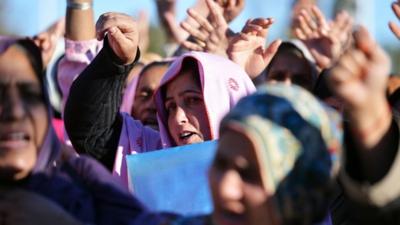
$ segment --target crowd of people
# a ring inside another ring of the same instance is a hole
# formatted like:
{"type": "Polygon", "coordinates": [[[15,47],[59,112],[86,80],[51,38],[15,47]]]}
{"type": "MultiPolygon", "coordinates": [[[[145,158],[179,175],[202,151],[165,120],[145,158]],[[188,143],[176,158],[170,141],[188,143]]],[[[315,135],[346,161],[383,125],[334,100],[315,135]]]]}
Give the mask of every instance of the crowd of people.
{"type": "MultiPolygon", "coordinates": [[[[156,0],[158,16],[168,38],[164,57],[149,51],[149,29],[146,13],[136,18],[122,13],[110,12],[101,15],[95,23],[93,7],[94,0],[66,0],[66,16],[42,32],[32,37],[0,36],[0,224],[54,224],[227,225],[331,224],[335,225],[372,224],[400,224],[400,168],[399,135],[400,79],[391,73],[391,59],[364,26],[356,25],[347,11],[340,12],[330,21],[312,0],[295,0],[289,40],[276,39],[266,45],[269,29],[274,26],[274,18],[249,18],[240,32],[234,32],[229,25],[251,1],[239,0],[199,0],[195,6],[187,10],[187,18],[178,25],[176,18],[176,0],[156,0]],[[183,215],[173,212],[159,212],[150,210],[138,200],[130,184],[126,156],[134,154],[143,154],[217,139],[217,152],[207,174],[214,210],[208,215],[183,215]],[[57,44],[63,39],[66,47],[61,53],[56,51],[57,44]]],[[[400,39],[400,27],[397,22],[389,22],[388,31],[400,39]]],[[[400,19],[400,0],[392,4],[393,13],[400,19]]]]}

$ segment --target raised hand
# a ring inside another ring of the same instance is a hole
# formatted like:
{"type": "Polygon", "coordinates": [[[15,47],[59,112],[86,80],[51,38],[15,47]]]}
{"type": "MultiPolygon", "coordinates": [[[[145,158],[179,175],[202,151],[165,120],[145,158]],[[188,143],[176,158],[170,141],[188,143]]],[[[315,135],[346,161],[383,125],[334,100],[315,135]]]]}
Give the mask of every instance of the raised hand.
{"type": "Polygon", "coordinates": [[[171,43],[172,42],[180,43],[185,40],[188,35],[188,33],[182,29],[179,25],[177,21],[176,10],[176,0],[156,0],[158,15],[167,35],[167,37],[171,43]]]}
{"type": "Polygon", "coordinates": [[[377,45],[364,27],[360,27],[358,31],[356,31],[354,35],[356,47],[345,52],[340,58],[337,64],[332,69],[329,76],[329,83],[332,89],[339,99],[344,103],[346,115],[348,116],[352,126],[362,134],[372,135],[377,132],[379,127],[390,122],[390,113],[388,109],[388,104],[386,100],[386,85],[391,66],[390,59],[380,46],[377,45]]]}
{"type": "Polygon", "coordinates": [[[230,31],[227,23],[223,15],[223,9],[216,3],[212,0],[206,0],[206,3],[210,11],[210,15],[207,19],[194,10],[190,8],[187,12],[190,18],[198,24],[200,28],[195,29],[192,25],[185,21],[181,23],[182,28],[188,32],[191,36],[191,38],[181,43],[188,50],[209,52],[226,56],[226,52],[229,43],[229,39],[233,32],[230,31]]]}
{"type": "Polygon", "coordinates": [[[96,35],[98,40],[102,40],[107,33],[109,45],[115,54],[119,59],[121,64],[128,64],[133,63],[136,57],[139,41],[139,32],[137,24],[133,19],[133,18],[128,15],[120,13],[106,13],[101,15],[96,24],[96,35]]]}
{"type": "Polygon", "coordinates": [[[294,32],[296,37],[304,42],[309,49],[320,69],[325,69],[332,66],[348,45],[351,36],[352,24],[352,19],[346,12],[342,12],[337,15],[334,21],[329,24],[323,14],[318,8],[317,6],[313,6],[310,13],[304,10],[301,11],[297,19],[298,19],[297,27],[294,28],[294,32]]]}
{"type": "MultiPolygon", "coordinates": [[[[389,27],[394,35],[399,39],[400,39],[400,27],[396,24],[394,22],[390,21],[389,23],[389,27]]],[[[399,0],[397,1],[392,3],[392,9],[397,18],[400,19],[400,2],[399,0]]]]}
{"type": "Polygon", "coordinates": [[[247,21],[240,34],[238,34],[230,41],[229,46],[227,53],[230,59],[236,63],[242,66],[251,78],[253,79],[259,75],[267,66],[270,62],[277,51],[281,43],[281,40],[276,40],[269,45],[268,47],[264,48],[269,28],[274,22],[271,18],[266,19],[262,18],[258,18],[256,19],[247,21]]]}
{"type": "Polygon", "coordinates": [[[65,18],[61,18],[54,23],[48,28],[44,31],[38,34],[32,38],[33,42],[38,46],[41,51],[42,59],[44,67],[48,67],[47,66],[51,59],[55,51],[58,39],[62,37],[65,33],[65,18]]]}

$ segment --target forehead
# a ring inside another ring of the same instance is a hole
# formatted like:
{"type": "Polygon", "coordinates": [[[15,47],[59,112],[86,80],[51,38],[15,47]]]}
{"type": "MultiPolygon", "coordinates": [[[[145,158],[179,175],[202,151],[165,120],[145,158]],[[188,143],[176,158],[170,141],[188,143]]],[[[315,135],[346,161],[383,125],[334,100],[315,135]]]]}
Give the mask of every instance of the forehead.
{"type": "Polygon", "coordinates": [[[298,73],[298,72],[302,72],[302,73],[311,71],[310,70],[310,66],[307,60],[303,57],[292,52],[287,51],[283,51],[282,53],[277,54],[275,59],[274,60],[272,65],[270,71],[290,71],[298,73]]]}
{"type": "Polygon", "coordinates": [[[182,71],[172,80],[166,84],[166,96],[172,96],[176,94],[180,94],[181,92],[189,90],[192,91],[196,91],[201,92],[200,84],[198,84],[196,77],[196,73],[194,73],[194,71],[189,70],[187,71],[182,71]]]}
{"type": "Polygon", "coordinates": [[[258,162],[256,154],[256,150],[252,141],[245,135],[240,132],[233,130],[234,129],[225,128],[221,134],[220,138],[218,142],[218,149],[217,154],[221,157],[233,162],[238,158],[244,158],[248,163],[255,164],[252,166],[258,166],[258,162]]]}
{"type": "Polygon", "coordinates": [[[144,84],[152,83],[156,83],[159,84],[160,82],[160,81],[168,68],[168,66],[166,65],[154,65],[156,66],[151,66],[151,67],[146,69],[143,73],[140,78],[139,85],[144,84]]]}
{"type": "Polygon", "coordinates": [[[40,83],[30,62],[24,52],[20,47],[14,45],[7,49],[4,53],[0,54],[0,80],[2,83],[13,82],[24,82],[35,83],[39,84],[40,83]]]}

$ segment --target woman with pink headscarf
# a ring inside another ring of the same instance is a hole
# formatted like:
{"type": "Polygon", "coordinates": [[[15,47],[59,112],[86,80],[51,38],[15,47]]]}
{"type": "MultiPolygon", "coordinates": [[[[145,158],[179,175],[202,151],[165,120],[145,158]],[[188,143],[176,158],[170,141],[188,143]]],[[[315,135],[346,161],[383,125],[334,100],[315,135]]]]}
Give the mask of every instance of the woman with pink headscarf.
{"type": "Polygon", "coordinates": [[[75,148],[82,153],[87,153],[95,157],[113,171],[114,175],[121,177],[123,183],[127,186],[127,180],[125,155],[145,152],[173,146],[184,145],[217,139],[220,120],[237,102],[241,98],[254,92],[255,88],[249,77],[240,66],[224,58],[210,54],[196,52],[188,53],[176,59],[165,74],[155,95],[157,114],[160,132],[147,127],[127,114],[119,113],[119,107],[121,100],[121,92],[125,78],[140,55],[137,49],[137,36],[135,22],[127,15],[112,13],[108,13],[101,16],[97,24],[99,36],[103,37],[104,33],[108,32],[104,47],[93,61],[72,85],[65,112],[65,120],[68,133],[75,148]]]}

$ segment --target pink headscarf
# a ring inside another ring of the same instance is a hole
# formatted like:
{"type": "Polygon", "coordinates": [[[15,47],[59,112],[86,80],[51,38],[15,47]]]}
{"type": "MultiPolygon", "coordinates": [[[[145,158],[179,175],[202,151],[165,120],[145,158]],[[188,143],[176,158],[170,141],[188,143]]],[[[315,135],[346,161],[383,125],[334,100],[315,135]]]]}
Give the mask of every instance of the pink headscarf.
{"type": "Polygon", "coordinates": [[[155,95],[156,104],[158,115],[158,120],[162,142],[164,148],[173,146],[173,142],[168,131],[167,124],[167,113],[164,106],[164,102],[162,94],[160,90],[164,86],[178,75],[182,67],[182,62],[187,58],[192,58],[197,61],[204,100],[210,127],[212,140],[218,139],[219,125],[222,119],[236,104],[241,98],[255,92],[255,87],[250,78],[240,66],[225,58],[220,56],[201,52],[190,52],[181,56],[172,64],[162,80],[159,88],[155,95]]]}
{"type": "Polygon", "coordinates": [[[161,81],[160,87],[155,94],[155,98],[158,115],[157,115],[160,129],[160,133],[148,127],[144,127],[140,121],[135,120],[126,113],[122,113],[123,125],[113,171],[113,175],[120,177],[123,184],[129,187],[129,182],[127,174],[126,155],[145,152],[173,146],[167,127],[167,114],[164,107],[164,101],[160,89],[178,75],[182,67],[182,62],[187,58],[191,58],[197,61],[204,100],[211,130],[211,136],[213,140],[218,139],[219,124],[222,119],[239,100],[239,99],[256,91],[255,87],[248,76],[241,67],[227,59],[220,56],[199,52],[189,52],[177,58],[169,68],[161,81]]]}

